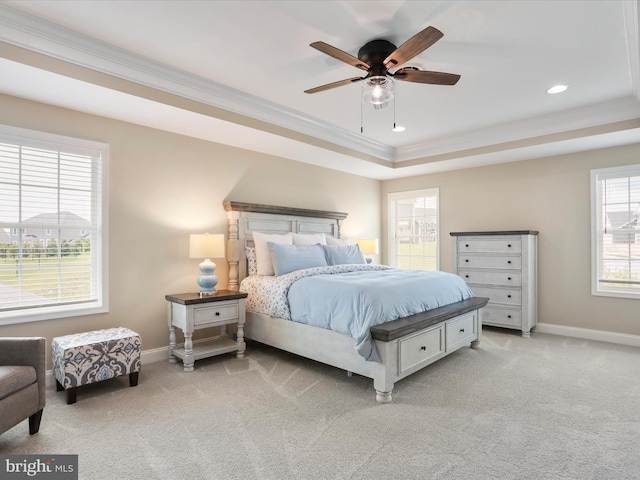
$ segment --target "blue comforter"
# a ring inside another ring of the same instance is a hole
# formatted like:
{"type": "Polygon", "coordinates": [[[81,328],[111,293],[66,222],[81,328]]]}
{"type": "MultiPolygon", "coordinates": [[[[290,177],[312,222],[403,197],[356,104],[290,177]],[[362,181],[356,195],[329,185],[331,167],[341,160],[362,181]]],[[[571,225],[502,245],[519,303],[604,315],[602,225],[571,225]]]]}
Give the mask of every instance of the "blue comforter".
{"type": "Polygon", "coordinates": [[[392,269],[375,271],[354,271],[342,273],[309,275],[299,279],[290,285],[288,292],[288,298],[291,320],[332,330],[354,337],[357,352],[368,361],[380,361],[380,357],[369,332],[369,327],[474,297],[471,291],[461,277],[444,272],[392,269]]]}

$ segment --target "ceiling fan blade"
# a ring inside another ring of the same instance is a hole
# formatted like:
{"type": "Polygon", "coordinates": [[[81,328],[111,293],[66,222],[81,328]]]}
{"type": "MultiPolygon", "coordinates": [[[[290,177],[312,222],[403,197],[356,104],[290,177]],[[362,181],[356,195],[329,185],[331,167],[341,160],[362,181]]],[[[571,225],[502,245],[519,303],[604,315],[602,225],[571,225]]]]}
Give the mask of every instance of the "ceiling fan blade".
{"type": "Polygon", "coordinates": [[[366,71],[370,69],[369,65],[361,60],[343,51],[324,42],[319,41],[310,44],[310,46],[330,56],[348,64],[366,71]]]}
{"type": "Polygon", "coordinates": [[[367,78],[366,76],[364,77],[355,77],[348,79],[343,80],[320,86],[307,90],[305,90],[305,93],[311,94],[320,92],[338,87],[359,81],[367,78]]]}
{"type": "Polygon", "coordinates": [[[424,71],[409,69],[401,69],[393,74],[393,78],[398,80],[419,83],[442,85],[455,85],[461,77],[460,75],[448,73],[428,71],[424,71]]]}
{"type": "Polygon", "coordinates": [[[407,62],[431,46],[445,35],[436,28],[429,26],[409,39],[388,56],[383,63],[387,69],[391,69],[407,62]]]}

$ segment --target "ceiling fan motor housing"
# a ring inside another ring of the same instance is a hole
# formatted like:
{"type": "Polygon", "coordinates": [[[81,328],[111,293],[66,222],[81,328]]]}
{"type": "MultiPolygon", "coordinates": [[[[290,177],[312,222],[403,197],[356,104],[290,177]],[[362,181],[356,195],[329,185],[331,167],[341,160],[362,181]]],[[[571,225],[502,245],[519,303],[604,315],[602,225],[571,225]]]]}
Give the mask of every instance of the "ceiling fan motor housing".
{"type": "Polygon", "coordinates": [[[383,63],[386,58],[398,48],[392,43],[383,39],[377,39],[367,43],[358,50],[358,58],[371,66],[370,72],[370,76],[385,76],[387,73],[387,69],[383,63]]]}

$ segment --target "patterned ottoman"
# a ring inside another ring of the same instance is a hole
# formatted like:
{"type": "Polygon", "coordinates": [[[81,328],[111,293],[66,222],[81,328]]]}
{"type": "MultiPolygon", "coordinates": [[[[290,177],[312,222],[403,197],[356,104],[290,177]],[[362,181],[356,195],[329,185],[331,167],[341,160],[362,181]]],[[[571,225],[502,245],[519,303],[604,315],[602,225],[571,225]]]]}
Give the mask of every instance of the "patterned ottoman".
{"type": "Polygon", "coordinates": [[[119,327],[52,338],[52,346],[53,368],[56,381],[57,391],[67,390],[67,404],[76,403],[77,387],[128,374],[131,387],[138,385],[138,373],[141,368],[141,339],[137,333],[127,328],[119,327]]]}

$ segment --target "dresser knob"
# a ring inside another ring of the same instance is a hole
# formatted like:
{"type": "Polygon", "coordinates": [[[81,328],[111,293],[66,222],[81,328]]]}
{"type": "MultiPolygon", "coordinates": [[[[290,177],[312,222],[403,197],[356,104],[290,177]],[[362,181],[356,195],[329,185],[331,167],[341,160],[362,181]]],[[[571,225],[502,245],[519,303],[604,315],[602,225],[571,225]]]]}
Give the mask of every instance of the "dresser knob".
{"type": "Polygon", "coordinates": [[[464,333],[465,329],[464,331],[464,328],[461,328],[460,331],[460,333],[464,333]]]}
{"type": "Polygon", "coordinates": [[[511,280],[511,277],[508,277],[508,280],[511,280]]]}
{"type": "Polygon", "coordinates": [[[470,261],[467,259],[464,261],[467,263],[470,261]]]}
{"type": "Polygon", "coordinates": [[[508,262],[508,264],[511,264],[512,263],[509,259],[508,262]]]}
{"type": "Polygon", "coordinates": [[[215,312],[215,314],[216,316],[220,316],[220,312],[215,312]]]}
{"type": "Polygon", "coordinates": [[[507,294],[507,298],[511,298],[511,297],[510,293],[508,296],[507,294]]]}
{"type": "Polygon", "coordinates": [[[420,350],[422,350],[426,351],[426,346],[421,346],[420,350]]]}
{"type": "Polygon", "coordinates": [[[508,316],[506,317],[510,319],[511,317],[511,315],[506,315],[508,316]]]}
{"type": "Polygon", "coordinates": [[[508,248],[511,248],[511,244],[508,244],[508,248]]]}
{"type": "Polygon", "coordinates": [[[469,278],[469,275],[465,275],[465,278],[469,278]]]}

